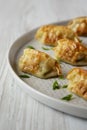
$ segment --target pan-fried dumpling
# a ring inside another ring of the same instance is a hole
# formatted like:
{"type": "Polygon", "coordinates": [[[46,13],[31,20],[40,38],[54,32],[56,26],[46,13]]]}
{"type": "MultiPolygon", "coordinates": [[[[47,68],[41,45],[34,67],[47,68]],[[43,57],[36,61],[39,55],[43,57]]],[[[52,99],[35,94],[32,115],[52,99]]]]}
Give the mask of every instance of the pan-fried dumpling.
{"type": "Polygon", "coordinates": [[[75,68],[73,69],[68,73],[67,78],[69,81],[68,89],[72,92],[87,100],[87,70],[86,70],[79,68],[75,68]]]}
{"type": "Polygon", "coordinates": [[[62,39],[58,41],[58,45],[55,47],[53,49],[55,53],[55,57],[57,58],[58,61],[58,59],[67,63],[69,63],[73,65],[87,65],[87,48],[79,42],[75,42],[71,40],[67,39],[62,39]]]}
{"type": "Polygon", "coordinates": [[[42,43],[46,45],[52,46],[56,46],[57,44],[57,42],[59,39],[66,38],[73,40],[77,42],[79,41],[79,38],[77,36],[72,30],[65,26],[50,25],[47,25],[43,26],[37,30],[35,38],[42,43]]]}
{"type": "Polygon", "coordinates": [[[68,23],[68,28],[72,29],[77,35],[82,36],[87,36],[87,17],[80,17],[76,18],[72,20],[68,23]]]}
{"type": "Polygon", "coordinates": [[[19,62],[19,69],[23,72],[28,73],[40,78],[46,78],[55,77],[59,75],[61,75],[61,69],[59,63],[54,59],[47,54],[43,52],[36,50],[28,48],[23,50],[25,51],[24,52],[22,56],[20,57],[19,62]]]}

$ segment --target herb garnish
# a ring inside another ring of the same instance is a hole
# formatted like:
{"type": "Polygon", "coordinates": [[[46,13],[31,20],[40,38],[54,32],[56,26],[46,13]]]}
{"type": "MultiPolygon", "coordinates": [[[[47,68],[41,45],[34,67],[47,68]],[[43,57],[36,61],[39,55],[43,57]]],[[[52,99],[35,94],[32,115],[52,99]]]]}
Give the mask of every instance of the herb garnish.
{"type": "Polygon", "coordinates": [[[51,50],[51,48],[42,47],[43,50],[51,50]]]}
{"type": "Polygon", "coordinates": [[[60,89],[60,87],[57,81],[56,80],[53,84],[53,90],[60,89]]]}
{"type": "Polygon", "coordinates": [[[32,46],[31,45],[27,46],[27,48],[34,49],[36,49],[32,46]]]}
{"type": "Polygon", "coordinates": [[[28,75],[23,74],[25,75],[19,75],[20,78],[30,78],[30,76],[28,75]]]}
{"type": "Polygon", "coordinates": [[[57,62],[61,64],[62,63],[60,59],[58,57],[57,62]]]}
{"type": "Polygon", "coordinates": [[[62,98],[60,99],[68,101],[72,100],[72,96],[74,95],[70,94],[66,96],[65,96],[62,98]]]}
{"type": "Polygon", "coordinates": [[[57,78],[62,79],[64,79],[64,77],[65,76],[61,75],[57,78]]]}
{"type": "Polygon", "coordinates": [[[80,39],[79,41],[81,42],[84,41],[80,39]]]}
{"type": "Polygon", "coordinates": [[[63,85],[62,88],[67,88],[69,86],[67,85],[63,85]]]}

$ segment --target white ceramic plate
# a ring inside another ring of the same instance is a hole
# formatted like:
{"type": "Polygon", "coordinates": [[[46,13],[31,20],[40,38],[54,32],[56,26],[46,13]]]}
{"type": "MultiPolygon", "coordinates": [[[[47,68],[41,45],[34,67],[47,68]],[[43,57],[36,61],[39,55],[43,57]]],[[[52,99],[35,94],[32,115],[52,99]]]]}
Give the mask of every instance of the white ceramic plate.
{"type": "MultiPolygon", "coordinates": [[[[23,78],[25,79],[19,77],[19,73],[20,74],[22,73],[18,71],[17,65],[18,59],[23,52],[23,49],[30,45],[34,47],[39,50],[44,51],[49,54],[53,57],[54,57],[54,53],[51,51],[43,50],[42,47],[43,45],[34,39],[35,33],[37,29],[35,29],[31,31],[22,36],[12,44],[9,50],[8,56],[8,60],[10,71],[12,72],[12,76],[17,80],[20,86],[24,90],[31,96],[35,99],[57,110],[68,113],[69,114],[80,117],[87,118],[87,101],[86,101],[79,97],[73,94],[73,100],[69,101],[64,101],[60,99],[70,93],[67,89],[64,89],[62,88],[54,91],[52,88],[52,84],[56,79],[61,86],[65,84],[67,84],[67,80],[62,80],[57,78],[45,79],[41,79],[30,75],[30,78],[27,79],[23,78]]],[[[61,66],[62,66],[63,74],[66,75],[69,70],[73,68],[74,67],[70,65],[65,63],[62,63],[61,66]]],[[[62,24],[62,25],[67,23],[69,21],[65,21],[58,23],[53,23],[56,24],[62,24]]],[[[87,38],[82,38],[85,43],[87,42],[87,38]]],[[[82,67],[85,68],[87,69],[86,67],[82,67]]]]}

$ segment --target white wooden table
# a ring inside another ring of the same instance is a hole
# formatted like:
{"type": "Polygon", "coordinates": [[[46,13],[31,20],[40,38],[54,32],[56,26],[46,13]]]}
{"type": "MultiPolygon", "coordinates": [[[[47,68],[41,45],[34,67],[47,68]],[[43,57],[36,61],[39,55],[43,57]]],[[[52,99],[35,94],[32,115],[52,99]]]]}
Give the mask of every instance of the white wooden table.
{"type": "Polygon", "coordinates": [[[86,130],[87,128],[87,121],[86,119],[82,119],[68,115],[64,113],[54,110],[34,100],[19,87],[16,82],[11,75],[8,69],[8,66],[6,58],[7,58],[7,52],[9,47],[18,37],[36,27],[40,25],[59,21],[68,19],[79,16],[87,16],[87,1],[85,0],[33,0],[0,0],[0,130],[86,130]]]}

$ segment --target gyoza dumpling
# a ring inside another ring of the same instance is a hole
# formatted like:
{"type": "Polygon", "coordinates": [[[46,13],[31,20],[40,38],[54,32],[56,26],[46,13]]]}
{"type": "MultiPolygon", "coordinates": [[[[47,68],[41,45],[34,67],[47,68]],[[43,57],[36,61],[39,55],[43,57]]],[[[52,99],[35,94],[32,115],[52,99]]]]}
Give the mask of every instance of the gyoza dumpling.
{"type": "Polygon", "coordinates": [[[72,30],[65,26],[50,25],[46,25],[41,27],[37,30],[35,38],[42,43],[46,45],[52,46],[56,46],[57,44],[57,42],[59,39],[66,38],[73,40],[77,42],[79,41],[79,38],[77,36],[72,30]]]}
{"type": "Polygon", "coordinates": [[[55,48],[54,46],[55,58],[56,56],[57,60],[60,59],[60,60],[65,62],[68,63],[72,64],[73,65],[87,65],[87,48],[79,42],[75,42],[71,40],[67,39],[62,39],[58,41],[58,44],[55,48]]]}
{"type": "Polygon", "coordinates": [[[23,72],[28,73],[40,78],[47,78],[54,77],[60,75],[61,75],[61,69],[59,63],[54,59],[47,54],[43,52],[37,50],[26,48],[28,49],[24,49],[24,52],[22,56],[20,57],[19,62],[19,69],[23,72]]]}
{"type": "Polygon", "coordinates": [[[77,35],[82,36],[87,36],[87,17],[80,17],[76,18],[72,20],[68,23],[68,28],[72,29],[77,35]]]}
{"type": "Polygon", "coordinates": [[[86,70],[79,68],[75,68],[73,69],[68,73],[67,78],[69,81],[68,89],[72,92],[78,95],[87,100],[87,70],[86,70]]]}

